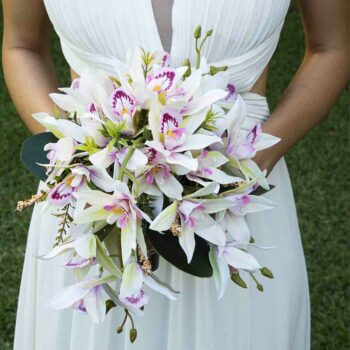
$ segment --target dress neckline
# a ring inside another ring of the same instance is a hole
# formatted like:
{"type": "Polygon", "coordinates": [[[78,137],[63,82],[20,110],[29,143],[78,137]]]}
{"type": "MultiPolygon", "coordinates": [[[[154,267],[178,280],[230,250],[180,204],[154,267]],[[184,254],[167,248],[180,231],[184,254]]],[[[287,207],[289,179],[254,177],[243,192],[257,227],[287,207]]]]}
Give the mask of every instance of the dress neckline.
{"type": "MultiPolygon", "coordinates": [[[[158,24],[156,20],[154,9],[152,4],[152,0],[147,1],[151,15],[151,20],[153,28],[155,28],[155,37],[158,42],[158,44],[162,51],[166,51],[162,42],[158,24]]],[[[168,52],[170,56],[171,56],[174,49],[174,45],[175,39],[174,41],[175,25],[175,17],[174,12],[175,14],[175,8],[177,4],[177,0],[173,0],[173,3],[171,7],[171,17],[170,15],[171,21],[171,42],[169,52],[168,52]]]]}

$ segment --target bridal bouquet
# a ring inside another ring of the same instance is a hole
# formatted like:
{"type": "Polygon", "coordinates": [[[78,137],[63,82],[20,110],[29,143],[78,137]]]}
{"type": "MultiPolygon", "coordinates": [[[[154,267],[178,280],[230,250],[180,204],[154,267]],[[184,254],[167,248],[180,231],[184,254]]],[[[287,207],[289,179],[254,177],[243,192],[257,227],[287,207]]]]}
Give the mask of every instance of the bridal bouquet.
{"type": "Polygon", "coordinates": [[[198,26],[195,32],[197,57],[196,64],[192,66],[188,59],[182,67],[174,68],[169,66],[169,54],[161,52],[151,53],[139,48],[127,65],[116,62],[114,74],[98,71],[86,71],[67,88],[59,89],[63,92],[50,95],[57,107],[53,116],[46,113],[39,113],[32,116],[49,131],[33,136],[24,143],[22,153],[23,163],[43,181],[40,191],[30,199],[18,203],[18,211],[36,202],[43,202],[43,209],[58,217],[59,224],[52,250],[39,258],[50,259],[63,254],[65,268],[71,270],[78,281],[53,295],[46,305],[56,309],[73,308],[89,315],[95,322],[101,322],[110,309],[118,305],[125,311],[125,319],[118,332],[122,331],[127,318],[131,320],[130,340],[134,341],[137,335],[132,316],[141,314],[149,299],[148,287],[175,301],[178,292],[156,276],[160,255],[175,266],[195,276],[214,277],[220,299],[230,278],[241,287],[247,287],[239,272],[249,273],[261,291],[263,289],[254,274],[259,271],[266,277],[272,278],[271,270],[260,265],[247,248],[255,244],[244,215],[272,208],[274,204],[260,194],[270,189],[266,176],[252,160],[258,151],[270,147],[280,140],[262,132],[259,123],[247,132],[241,127],[248,113],[244,101],[226,73],[227,67],[216,67],[209,65],[201,54],[201,47],[213,31],[208,31],[201,41],[201,30],[198,26]]]}

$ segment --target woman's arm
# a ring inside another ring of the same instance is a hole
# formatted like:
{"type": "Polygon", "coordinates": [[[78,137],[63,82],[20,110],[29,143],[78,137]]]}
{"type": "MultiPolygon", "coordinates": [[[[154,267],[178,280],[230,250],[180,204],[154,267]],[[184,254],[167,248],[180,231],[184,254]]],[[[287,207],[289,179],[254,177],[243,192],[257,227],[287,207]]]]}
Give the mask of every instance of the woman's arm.
{"type": "Polygon", "coordinates": [[[57,90],[58,84],[50,54],[50,46],[51,26],[43,4],[43,0],[31,0],[27,1],[19,0],[3,0],[4,25],[3,48],[3,63],[5,78],[10,94],[18,112],[25,123],[34,134],[45,130],[30,116],[33,112],[46,111],[52,114],[53,106],[48,94],[57,90]]]}
{"type": "Polygon", "coordinates": [[[277,161],[296,143],[302,138],[325,117],[350,79],[350,0],[333,0],[329,1],[319,0],[299,0],[306,37],[306,51],[304,60],[294,78],[285,92],[279,104],[268,120],[263,124],[263,131],[282,138],[281,142],[269,149],[259,152],[255,159],[262,169],[271,170],[277,161]]]}

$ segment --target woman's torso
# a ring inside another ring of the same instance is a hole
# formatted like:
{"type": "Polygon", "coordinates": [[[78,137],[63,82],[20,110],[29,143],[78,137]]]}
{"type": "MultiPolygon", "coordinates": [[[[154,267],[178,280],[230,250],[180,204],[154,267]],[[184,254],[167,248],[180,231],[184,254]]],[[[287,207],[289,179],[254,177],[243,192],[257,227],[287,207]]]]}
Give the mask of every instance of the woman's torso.
{"type": "Polygon", "coordinates": [[[213,28],[214,32],[204,47],[203,53],[213,65],[228,65],[230,73],[241,91],[248,91],[257,86],[263,89],[266,76],[262,75],[276,47],[290,0],[121,0],[44,0],[50,18],[61,40],[63,51],[68,62],[78,74],[87,66],[106,69],[111,69],[112,58],[125,62],[127,53],[139,45],[148,50],[170,50],[172,65],[180,66],[187,57],[193,62],[195,57],[193,30],[199,23],[205,31],[213,28]]]}

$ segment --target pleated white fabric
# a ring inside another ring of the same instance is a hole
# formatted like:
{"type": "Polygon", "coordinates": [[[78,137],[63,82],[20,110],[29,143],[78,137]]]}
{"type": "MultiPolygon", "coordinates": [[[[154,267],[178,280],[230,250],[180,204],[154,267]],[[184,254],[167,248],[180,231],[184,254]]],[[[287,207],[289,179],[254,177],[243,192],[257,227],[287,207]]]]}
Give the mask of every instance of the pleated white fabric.
{"type": "MultiPolygon", "coordinates": [[[[113,310],[102,325],[95,325],[86,315],[68,310],[59,312],[44,308],[42,304],[57,290],[74,282],[70,272],[62,268],[57,261],[40,261],[35,257],[51,250],[58,219],[49,215],[40,215],[41,203],[35,207],[30,225],[18,307],[14,350],[151,350],[309,350],[310,323],[308,285],[304,258],[292,190],[285,161],[281,158],[268,178],[277,188],[265,195],[277,204],[275,209],[248,217],[248,221],[254,236],[260,245],[279,245],[268,252],[258,250],[254,252],[260,262],[273,270],[275,277],[272,281],[264,279],[265,292],[261,293],[256,290],[254,283],[250,282],[247,290],[243,290],[232,283],[228,287],[224,298],[218,302],[213,279],[195,278],[180,271],[161,259],[157,275],[182,292],[178,301],[170,302],[163,296],[150,292],[151,298],[143,317],[136,320],[139,336],[134,344],[129,343],[127,332],[117,335],[114,329],[122,322],[123,311],[113,310]]],[[[247,130],[257,122],[262,122],[270,115],[266,98],[249,92],[274,53],[290,0],[174,0],[172,15],[173,32],[171,45],[172,65],[179,66],[187,57],[194,61],[192,33],[195,26],[200,23],[204,30],[214,28],[214,33],[203,50],[210,63],[227,66],[247,105],[249,113],[244,125],[247,130]]],[[[163,48],[152,8],[151,0],[45,0],[50,19],[60,37],[65,56],[70,65],[79,73],[88,67],[111,70],[114,60],[125,61],[127,52],[139,46],[152,50],[159,50],[163,48]]]]}

